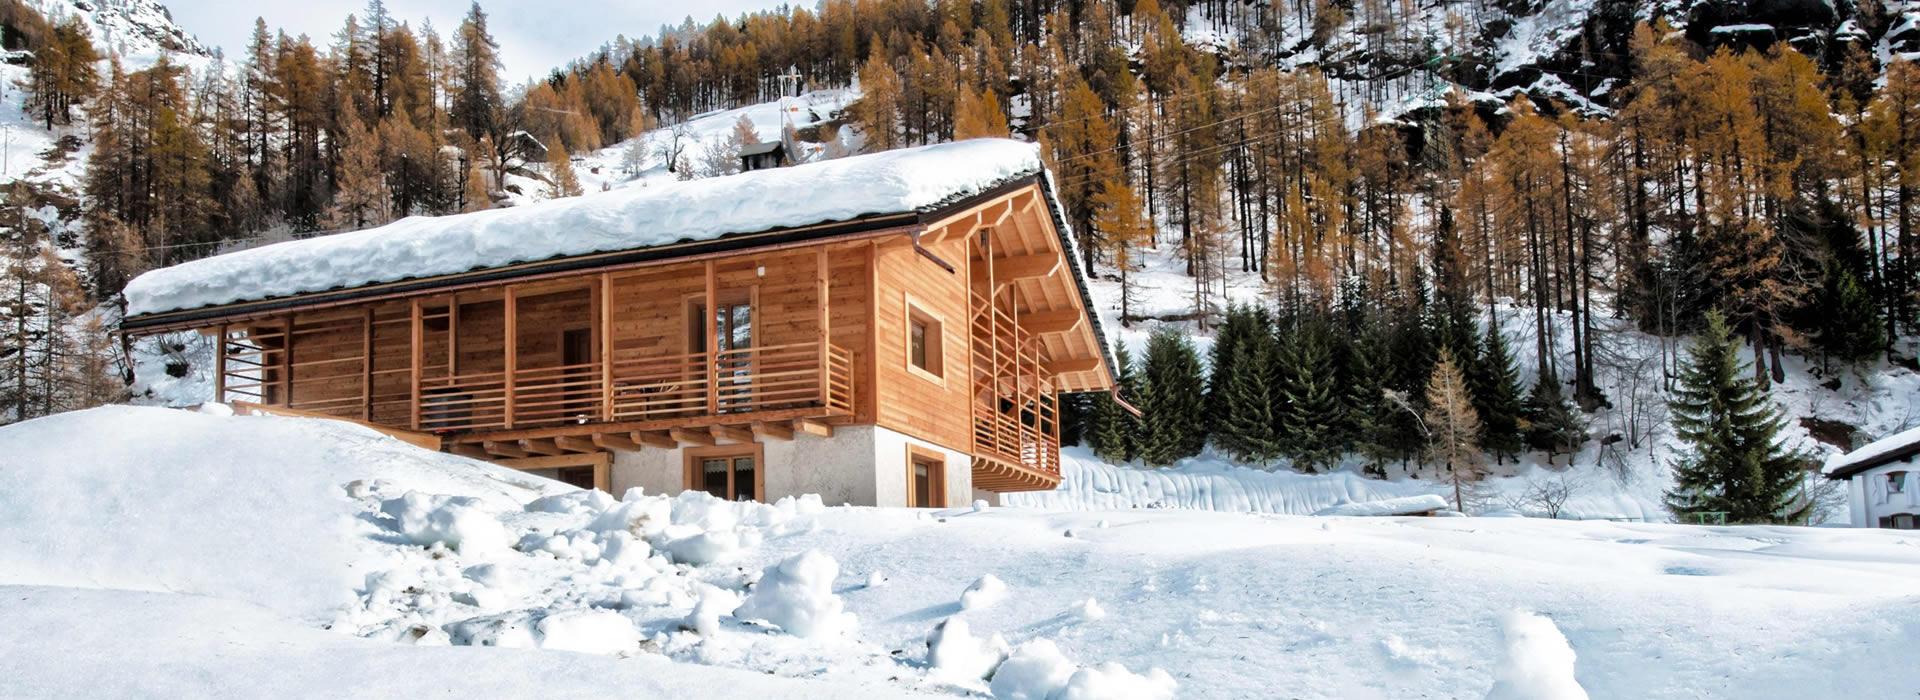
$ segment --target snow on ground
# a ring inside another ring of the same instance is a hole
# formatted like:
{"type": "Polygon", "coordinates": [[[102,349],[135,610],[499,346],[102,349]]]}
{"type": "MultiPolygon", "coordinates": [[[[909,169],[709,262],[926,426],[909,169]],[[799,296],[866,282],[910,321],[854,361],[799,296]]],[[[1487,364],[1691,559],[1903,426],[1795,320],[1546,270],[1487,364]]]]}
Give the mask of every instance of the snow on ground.
{"type": "Polygon", "coordinates": [[[481,693],[492,695],[623,693],[712,697],[1185,697],[1483,697],[1494,687],[1584,692],[1594,697],[1896,697],[1920,685],[1907,653],[1920,639],[1920,535],[1882,530],[1688,526],[1502,518],[1303,517],[1162,510],[1052,513],[1005,507],[931,510],[823,507],[813,498],[764,505],[632,492],[619,499],[412,447],[358,427],[330,421],[119,407],[73,413],[0,428],[0,624],[0,695],[334,696],[481,693]]]}

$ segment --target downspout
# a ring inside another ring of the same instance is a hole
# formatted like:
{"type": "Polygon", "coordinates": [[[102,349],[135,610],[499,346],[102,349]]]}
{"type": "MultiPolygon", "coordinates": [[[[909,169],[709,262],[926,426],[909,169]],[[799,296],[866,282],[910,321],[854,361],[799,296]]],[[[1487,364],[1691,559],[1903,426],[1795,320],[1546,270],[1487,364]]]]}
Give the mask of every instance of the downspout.
{"type": "Polygon", "coordinates": [[[908,233],[915,252],[938,265],[950,274],[957,273],[955,266],[941,258],[921,244],[921,236],[924,232],[924,227],[916,227],[908,233]]]}

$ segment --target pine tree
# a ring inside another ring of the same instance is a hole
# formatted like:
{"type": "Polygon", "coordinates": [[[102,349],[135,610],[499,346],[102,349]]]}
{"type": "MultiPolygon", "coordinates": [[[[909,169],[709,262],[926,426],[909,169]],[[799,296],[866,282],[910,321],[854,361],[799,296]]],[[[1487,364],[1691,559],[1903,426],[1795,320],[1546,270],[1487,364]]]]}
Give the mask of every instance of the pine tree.
{"type": "Polygon", "coordinates": [[[335,136],[344,141],[339,165],[335,169],[336,192],[328,216],[330,225],[339,228],[356,230],[386,222],[387,191],[379,161],[380,148],[373,132],[366,128],[352,109],[342,109],[342,131],[335,136]]]}
{"type": "Polygon", "coordinates": [[[1455,509],[1465,513],[1468,485],[1479,482],[1485,475],[1483,460],[1477,440],[1481,430],[1479,420],[1473,409],[1463,376],[1448,350],[1443,348],[1426,387],[1427,410],[1425,420],[1429,435],[1427,454],[1430,460],[1444,466],[1453,491],[1455,509]]]}
{"type": "Polygon", "coordinates": [[[559,198],[579,196],[584,193],[571,164],[571,158],[564,145],[557,142],[549,152],[548,159],[549,174],[552,180],[549,194],[550,198],[559,198]]]}
{"type": "Polygon", "coordinates": [[[1400,426],[1394,415],[1403,412],[1390,405],[1386,397],[1386,379],[1391,371],[1391,360],[1388,352],[1386,334],[1373,324],[1363,322],[1355,332],[1346,354],[1341,376],[1345,390],[1342,397],[1346,423],[1351,434],[1351,447],[1367,459],[1370,472],[1383,475],[1382,464],[1398,454],[1395,437],[1400,426]]]}
{"type": "Polygon", "coordinates": [[[1235,364],[1241,357],[1238,347],[1258,332],[1270,332],[1271,327],[1263,311],[1234,304],[1229,306],[1222,325],[1216,332],[1208,357],[1208,377],[1206,395],[1208,417],[1215,421],[1223,420],[1233,406],[1227,391],[1227,383],[1235,370],[1235,364]]]}
{"type": "MultiPolygon", "coordinates": [[[[1094,400],[1093,411],[1087,436],[1095,455],[1104,461],[1115,464],[1126,463],[1136,457],[1136,441],[1139,429],[1139,420],[1124,409],[1109,395],[1101,395],[1094,400]]],[[[1133,361],[1124,344],[1117,341],[1113,352],[1119,375],[1116,379],[1116,389],[1122,399],[1133,401],[1139,400],[1138,383],[1133,361]]]]}
{"type": "Polygon", "coordinates": [[[470,137],[477,139],[483,136],[498,138],[498,120],[504,108],[498,73],[501,67],[498,44],[488,30],[488,17],[477,2],[473,2],[454,36],[452,51],[453,70],[450,75],[453,125],[465,130],[470,137]]]}
{"type": "MultiPolygon", "coordinates": [[[[1269,326],[1251,310],[1237,309],[1242,328],[1227,350],[1224,364],[1216,364],[1210,373],[1212,423],[1215,441],[1223,450],[1242,461],[1264,465],[1282,454],[1279,410],[1282,406],[1277,393],[1278,343],[1269,326]]],[[[1220,357],[1220,339],[1216,339],[1214,354],[1220,357]]],[[[1235,313],[1230,311],[1228,324],[1233,326],[1235,313]]]]}
{"type": "Polygon", "coordinates": [[[1521,407],[1523,435],[1529,447],[1547,452],[1549,465],[1557,454],[1565,453],[1570,455],[1588,438],[1578,412],[1557,382],[1543,374],[1521,407]]]}
{"type": "Polygon", "coordinates": [[[1815,331],[1814,341],[1824,360],[1833,359],[1849,365],[1858,365],[1876,358],[1885,344],[1877,305],[1857,276],[1838,262],[1830,261],[1825,266],[1820,292],[1816,296],[1821,313],[1815,331]]]}
{"type": "Polygon", "coordinates": [[[1281,442],[1295,469],[1310,473],[1318,472],[1335,464],[1344,450],[1346,430],[1333,358],[1333,343],[1329,331],[1317,320],[1307,320],[1295,323],[1282,346],[1278,368],[1279,378],[1275,393],[1279,403],[1278,414],[1281,442]]]}
{"type": "Polygon", "coordinates": [[[1199,359],[1187,335],[1170,327],[1161,327],[1149,337],[1141,382],[1139,407],[1144,414],[1137,444],[1140,457],[1150,465],[1163,466],[1201,453],[1207,437],[1203,381],[1199,359]]]}
{"type": "Polygon", "coordinates": [[[1482,361],[1478,364],[1482,375],[1469,383],[1474,395],[1475,409],[1481,418],[1482,428],[1480,444],[1498,460],[1516,456],[1524,447],[1520,424],[1522,410],[1517,368],[1504,336],[1497,327],[1489,326],[1482,361]]]}
{"type": "Polygon", "coordinates": [[[1682,369],[1680,383],[1669,403],[1676,435],[1690,446],[1690,454],[1672,464],[1676,487],[1667,493],[1667,504],[1677,515],[1698,517],[1708,513],[1724,513],[1727,522],[1746,523],[1791,522],[1802,519],[1806,506],[1797,502],[1794,494],[1809,460],[1806,455],[1778,444],[1785,419],[1768,398],[1762,385],[1749,375],[1723,317],[1716,312],[1709,315],[1705,329],[1694,342],[1682,369]]]}

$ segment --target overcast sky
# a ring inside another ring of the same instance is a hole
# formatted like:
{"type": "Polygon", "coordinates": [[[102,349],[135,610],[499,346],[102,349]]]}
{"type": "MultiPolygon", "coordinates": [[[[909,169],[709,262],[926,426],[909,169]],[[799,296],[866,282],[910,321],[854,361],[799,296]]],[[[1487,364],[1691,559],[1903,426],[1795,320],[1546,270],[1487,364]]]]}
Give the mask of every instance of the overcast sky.
{"type": "MultiPolygon", "coordinates": [[[[483,0],[493,37],[501,44],[505,81],[514,85],[577,58],[622,34],[635,38],[655,34],[662,24],[678,24],[690,15],[703,24],[718,14],[736,18],[741,12],[778,6],[778,0],[483,0]]],[[[240,56],[249,39],[255,17],[264,17],[270,30],[283,28],[290,35],[307,34],[324,49],[349,14],[361,15],[366,0],[163,0],[180,26],[208,44],[224,48],[229,57],[240,56]]],[[[450,35],[466,13],[470,0],[387,0],[388,12],[417,28],[428,18],[443,37],[450,35]]]]}

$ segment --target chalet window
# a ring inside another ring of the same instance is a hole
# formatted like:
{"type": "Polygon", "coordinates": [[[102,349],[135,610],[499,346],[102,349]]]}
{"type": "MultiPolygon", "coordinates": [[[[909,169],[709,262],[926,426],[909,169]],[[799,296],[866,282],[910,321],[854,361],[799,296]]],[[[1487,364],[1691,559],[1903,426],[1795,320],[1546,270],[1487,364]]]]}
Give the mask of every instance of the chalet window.
{"type": "Polygon", "coordinates": [[[911,301],[907,301],[907,357],[910,370],[927,378],[938,381],[943,378],[943,324],[940,318],[925,311],[911,301]]]}
{"type": "Polygon", "coordinates": [[[1895,495],[1904,493],[1905,484],[1907,479],[1907,472],[1891,472],[1886,474],[1886,493],[1889,495],[1895,495]]]}
{"type": "Polygon", "coordinates": [[[1920,529],[1920,517],[1914,514],[1903,513],[1880,517],[1880,528],[1887,529],[1910,530],[1920,529]]]}
{"type": "Polygon", "coordinates": [[[760,490],[762,466],[762,453],[759,444],[744,444],[686,450],[686,489],[699,490],[727,500],[742,501],[761,500],[760,490]]]}
{"type": "Polygon", "coordinates": [[[945,458],[941,453],[916,446],[909,445],[907,455],[908,468],[907,507],[935,508],[946,507],[945,482],[945,458]]]}

